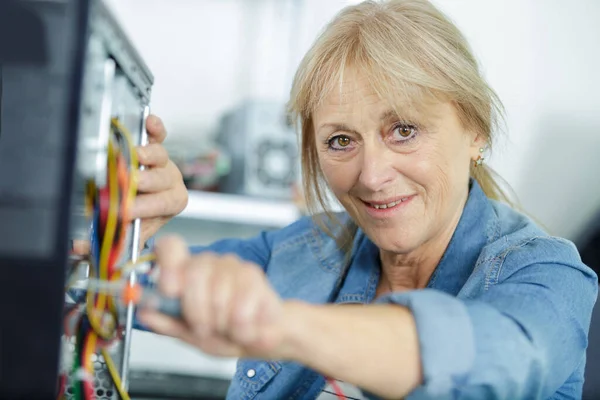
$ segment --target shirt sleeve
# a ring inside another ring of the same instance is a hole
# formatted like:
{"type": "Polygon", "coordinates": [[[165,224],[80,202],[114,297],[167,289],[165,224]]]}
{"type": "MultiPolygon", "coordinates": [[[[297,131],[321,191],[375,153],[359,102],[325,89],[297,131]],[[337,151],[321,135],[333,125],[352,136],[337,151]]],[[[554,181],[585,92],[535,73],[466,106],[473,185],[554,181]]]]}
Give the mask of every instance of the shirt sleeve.
{"type": "Polygon", "coordinates": [[[191,246],[189,251],[193,254],[198,254],[204,252],[210,252],[218,254],[235,254],[243,260],[257,264],[265,269],[270,258],[272,246],[272,232],[265,231],[249,239],[223,239],[206,246],[191,246]]]}
{"type": "Polygon", "coordinates": [[[413,312],[418,332],[424,381],[408,398],[413,399],[447,398],[458,399],[534,399],[547,398],[557,391],[584,360],[591,314],[597,295],[597,276],[574,256],[569,260],[557,258],[548,243],[532,243],[508,253],[495,272],[491,272],[479,294],[467,299],[461,299],[433,289],[388,294],[377,301],[405,306],[413,312]],[[532,247],[536,248],[537,259],[531,263],[532,247]],[[493,283],[493,273],[498,276],[498,281],[493,283]]]}

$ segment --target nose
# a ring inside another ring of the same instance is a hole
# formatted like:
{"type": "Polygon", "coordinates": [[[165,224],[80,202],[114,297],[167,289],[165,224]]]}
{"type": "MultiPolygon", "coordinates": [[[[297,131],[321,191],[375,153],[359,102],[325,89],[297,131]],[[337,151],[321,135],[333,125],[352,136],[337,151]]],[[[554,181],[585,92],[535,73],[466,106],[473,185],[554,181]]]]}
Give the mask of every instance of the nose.
{"type": "Polygon", "coordinates": [[[363,163],[361,172],[359,178],[359,182],[367,189],[374,192],[379,191],[385,187],[389,183],[393,181],[394,171],[390,154],[389,154],[383,149],[376,146],[365,146],[363,153],[363,163]]]}

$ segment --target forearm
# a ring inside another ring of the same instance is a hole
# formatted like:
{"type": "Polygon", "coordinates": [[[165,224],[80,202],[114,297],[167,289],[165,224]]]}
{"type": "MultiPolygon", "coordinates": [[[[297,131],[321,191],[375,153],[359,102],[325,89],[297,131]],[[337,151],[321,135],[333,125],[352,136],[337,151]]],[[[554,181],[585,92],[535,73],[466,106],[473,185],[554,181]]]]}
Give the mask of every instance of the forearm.
{"type": "Polygon", "coordinates": [[[290,302],[285,304],[285,344],[283,348],[283,358],[295,361],[307,366],[327,376],[348,382],[374,394],[386,398],[400,398],[405,396],[422,382],[418,337],[414,320],[407,308],[393,305],[337,305],[317,306],[294,302],[290,302]]]}

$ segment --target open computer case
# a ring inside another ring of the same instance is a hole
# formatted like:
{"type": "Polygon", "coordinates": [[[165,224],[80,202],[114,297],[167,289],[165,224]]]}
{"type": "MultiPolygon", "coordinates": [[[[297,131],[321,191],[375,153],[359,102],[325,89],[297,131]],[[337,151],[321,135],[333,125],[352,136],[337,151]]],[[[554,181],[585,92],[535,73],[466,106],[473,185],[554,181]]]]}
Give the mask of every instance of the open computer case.
{"type": "MultiPolygon", "coordinates": [[[[71,240],[87,236],[89,222],[83,211],[85,182],[95,180],[101,184],[106,178],[106,136],[115,117],[131,133],[136,145],[143,144],[153,78],[149,70],[105,4],[99,0],[0,0],[0,267],[2,288],[0,292],[0,399],[57,399],[61,364],[69,350],[64,338],[63,319],[66,307],[65,284],[69,273],[71,240]]],[[[122,335],[118,346],[113,347],[123,386],[127,385],[128,349],[133,309],[122,310],[122,335]]],[[[96,399],[119,398],[112,382],[105,382],[104,366],[100,357],[95,360],[96,376],[92,383],[96,399]]],[[[127,257],[135,259],[139,242],[139,220],[127,232],[127,257]]],[[[64,398],[70,398],[70,392],[64,388],[64,398]]]]}

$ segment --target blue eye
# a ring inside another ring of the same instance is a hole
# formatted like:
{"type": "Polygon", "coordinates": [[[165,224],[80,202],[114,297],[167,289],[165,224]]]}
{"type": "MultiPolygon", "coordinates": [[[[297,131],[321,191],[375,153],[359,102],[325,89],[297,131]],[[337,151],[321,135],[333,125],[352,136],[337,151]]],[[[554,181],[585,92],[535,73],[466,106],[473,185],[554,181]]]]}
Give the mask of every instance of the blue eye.
{"type": "Polygon", "coordinates": [[[417,134],[417,128],[412,125],[401,124],[395,126],[393,130],[394,140],[398,142],[405,142],[414,138],[417,134]]]}

